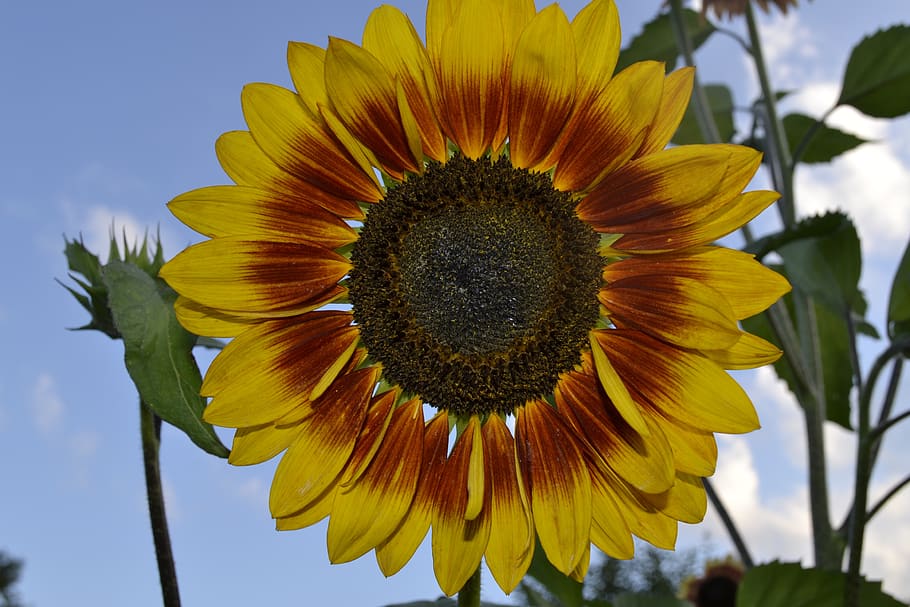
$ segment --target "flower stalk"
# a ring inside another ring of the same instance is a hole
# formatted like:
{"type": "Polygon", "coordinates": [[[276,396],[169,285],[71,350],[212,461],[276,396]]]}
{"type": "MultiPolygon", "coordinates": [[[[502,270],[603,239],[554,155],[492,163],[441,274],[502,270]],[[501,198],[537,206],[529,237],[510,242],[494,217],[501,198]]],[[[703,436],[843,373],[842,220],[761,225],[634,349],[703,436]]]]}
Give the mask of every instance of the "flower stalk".
{"type": "Polygon", "coordinates": [[[470,577],[458,593],[457,598],[457,607],[480,607],[481,573],[481,568],[479,565],[477,569],[470,577]]]}
{"type": "Polygon", "coordinates": [[[175,567],[168,528],[160,472],[159,460],[161,420],[145,402],[140,401],[140,426],[149,513],[164,607],[180,607],[180,599],[175,567]]]}

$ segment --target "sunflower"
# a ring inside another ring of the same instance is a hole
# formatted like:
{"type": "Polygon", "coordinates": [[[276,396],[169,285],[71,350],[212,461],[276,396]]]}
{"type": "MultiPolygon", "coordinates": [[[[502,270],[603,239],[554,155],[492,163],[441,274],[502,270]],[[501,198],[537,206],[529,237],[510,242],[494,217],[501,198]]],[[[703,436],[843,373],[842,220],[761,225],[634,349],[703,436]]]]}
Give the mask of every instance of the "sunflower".
{"type": "MultiPolygon", "coordinates": [[[[749,0],[702,0],[702,15],[706,14],[709,8],[713,9],[716,17],[727,17],[731,19],[736,16],[745,13],[749,0]]],[[[770,13],[769,5],[774,4],[782,13],[786,15],[789,8],[797,8],[797,0],[755,0],[755,3],[766,13],[770,13]]]]}
{"type": "Polygon", "coordinates": [[[180,195],[168,205],[177,218],[210,239],[187,248],[161,270],[178,294],[178,318],[194,334],[233,338],[208,368],[201,392],[211,400],[203,416],[214,425],[237,428],[229,461],[237,465],[257,464],[281,454],[268,504],[280,530],[302,528],[328,517],[327,544],[331,562],[348,562],[372,550],[386,576],[403,567],[431,529],[435,576],[446,595],[457,592],[483,560],[504,592],[511,592],[527,571],[537,539],[554,566],[577,579],[586,575],[592,543],[614,558],[633,556],[633,534],[661,548],[673,548],[679,522],[700,522],[707,506],[701,478],[713,473],[716,459],[714,432],[741,433],[759,427],[750,398],[724,370],[758,367],[779,357],[776,347],[740,329],[737,321],[762,311],[789,288],[786,281],[745,254],[710,244],[753,218],[779,196],[775,192],[742,192],[761,163],[756,150],[730,145],[666,147],[687,106],[693,78],[690,69],[667,74],[662,63],[640,62],[614,75],[620,40],[619,17],[611,0],[594,0],[571,21],[556,4],[537,12],[531,0],[429,0],[424,44],[407,16],[389,5],[376,9],[367,21],[361,46],[331,37],[326,48],[291,42],[287,59],[296,92],[264,83],[245,87],[241,101],[249,131],[226,132],[216,143],[218,158],[235,185],[206,187],[180,195]]]}

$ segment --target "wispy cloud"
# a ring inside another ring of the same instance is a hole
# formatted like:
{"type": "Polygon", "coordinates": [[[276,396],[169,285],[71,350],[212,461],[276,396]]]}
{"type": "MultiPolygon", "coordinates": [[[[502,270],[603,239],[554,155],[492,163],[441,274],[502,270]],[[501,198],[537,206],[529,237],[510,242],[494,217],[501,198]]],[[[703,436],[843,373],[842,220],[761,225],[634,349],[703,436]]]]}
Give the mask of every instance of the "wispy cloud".
{"type": "Polygon", "coordinates": [[[62,424],[65,408],[64,403],[58,392],[55,379],[49,373],[43,372],[36,378],[31,391],[30,408],[33,420],[39,432],[45,435],[49,435],[59,430],[62,424]]]}

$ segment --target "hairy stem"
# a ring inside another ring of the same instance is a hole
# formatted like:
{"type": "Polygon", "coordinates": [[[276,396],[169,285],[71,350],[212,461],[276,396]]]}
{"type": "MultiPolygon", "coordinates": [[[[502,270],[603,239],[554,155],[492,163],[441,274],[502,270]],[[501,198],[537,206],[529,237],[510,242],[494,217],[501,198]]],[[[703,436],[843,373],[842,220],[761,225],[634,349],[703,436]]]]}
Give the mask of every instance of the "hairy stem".
{"type": "Polygon", "coordinates": [[[481,573],[481,567],[479,566],[458,593],[457,598],[457,607],[480,607],[481,573]]]}
{"type": "Polygon", "coordinates": [[[163,599],[164,607],[180,607],[180,599],[175,566],[171,546],[166,516],[163,491],[161,482],[159,460],[161,420],[146,403],[140,401],[140,425],[149,513],[163,599]]]}

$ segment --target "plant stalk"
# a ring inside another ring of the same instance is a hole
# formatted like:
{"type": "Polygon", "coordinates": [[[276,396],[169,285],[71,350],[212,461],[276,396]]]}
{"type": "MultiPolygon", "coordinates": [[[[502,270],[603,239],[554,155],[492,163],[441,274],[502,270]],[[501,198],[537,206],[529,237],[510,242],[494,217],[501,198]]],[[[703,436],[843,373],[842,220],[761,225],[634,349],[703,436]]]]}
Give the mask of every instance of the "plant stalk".
{"type": "Polygon", "coordinates": [[[164,607],[180,607],[180,599],[176,573],[166,516],[163,491],[161,481],[159,461],[161,420],[145,402],[140,401],[140,424],[147,495],[151,527],[155,549],[164,607]]]}
{"type": "Polygon", "coordinates": [[[481,575],[481,567],[479,564],[477,569],[467,581],[457,595],[457,607],[480,607],[481,575]]]}
{"type": "Polygon", "coordinates": [[[703,481],[705,491],[712,505],[719,515],[728,533],[736,548],[742,562],[746,569],[750,569],[754,566],[754,562],[745,542],[733,520],[708,478],[704,478],[703,481]]]}

